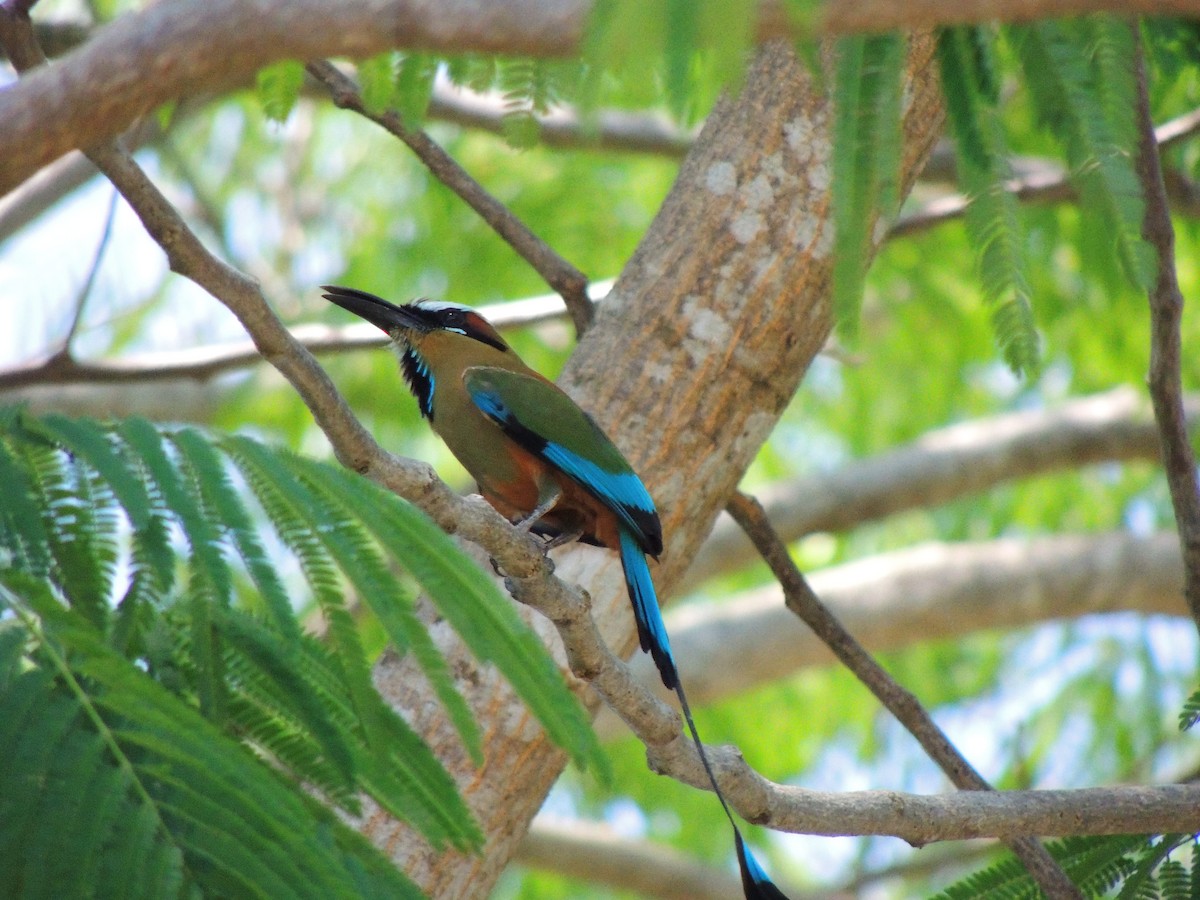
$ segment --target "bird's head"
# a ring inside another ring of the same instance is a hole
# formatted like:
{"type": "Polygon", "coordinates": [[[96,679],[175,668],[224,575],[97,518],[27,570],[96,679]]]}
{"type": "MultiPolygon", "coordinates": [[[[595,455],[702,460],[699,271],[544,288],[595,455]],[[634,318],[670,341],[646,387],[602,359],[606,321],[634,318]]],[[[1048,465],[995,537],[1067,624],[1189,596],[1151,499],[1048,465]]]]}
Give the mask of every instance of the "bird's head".
{"type": "Polygon", "coordinates": [[[471,308],[450,302],[422,299],[403,305],[396,305],[366,292],[344,287],[325,285],[323,297],[377,326],[396,341],[419,349],[430,338],[438,334],[436,341],[447,340],[456,345],[464,340],[478,342],[503,352],[509,351],[508,345],[484,317],[471,308]]]}
{"type": "Polygon", "coordinates": [[[380,328],[395,342],[405,380],[416,397],[422,414],[431,421],[435,421],[435,388],[439,378],[447,374],[460,374],[466,367],[487,363],[494,364],[506,358],[510,364],[514,357],[506,343],[486,319],[473,309],[453,303],[423,299],[404,305],[396,305],[366,292],[338,286],[323,286],[325,298],[380,328]]]}

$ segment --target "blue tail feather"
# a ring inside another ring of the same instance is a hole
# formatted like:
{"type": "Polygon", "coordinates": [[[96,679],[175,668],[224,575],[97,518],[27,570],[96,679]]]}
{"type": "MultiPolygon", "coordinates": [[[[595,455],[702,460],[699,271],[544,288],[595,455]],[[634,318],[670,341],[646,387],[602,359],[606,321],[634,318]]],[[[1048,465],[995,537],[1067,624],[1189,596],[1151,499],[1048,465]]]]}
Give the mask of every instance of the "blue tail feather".
{"type": "Polygon", "coordinates": [[[620,530],[620,553],[629,595],[632,605],[642,650],[650,652],[666,688],[673,689],[678,685],[678,677],[669,640],[659,607],[655,590],[644,552],[635,536],[623,526],[620,530]]]}
{"type": "Polygon", "coordinates": [[[771,881],[748,848],[720,789],[693,719],[686,695],[679,680],[669,641],[644,553],[635,536],[625,528],[620,528],[620,553],[629,595],[638,629],[641,648],[650,653],[667,688],[674,690],[679,700],[686,724],[697,749],[700,759],[720,803],[734,830],[736,851],[746,900],[788,900],[787,896],[771,881]]]}

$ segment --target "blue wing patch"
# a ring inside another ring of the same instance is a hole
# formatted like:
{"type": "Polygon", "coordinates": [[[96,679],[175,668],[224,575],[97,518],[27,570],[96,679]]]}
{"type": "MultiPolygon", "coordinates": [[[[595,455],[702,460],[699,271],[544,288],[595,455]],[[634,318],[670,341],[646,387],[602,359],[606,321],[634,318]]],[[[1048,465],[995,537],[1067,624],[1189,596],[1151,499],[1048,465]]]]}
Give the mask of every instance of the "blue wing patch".
{"type": "Polygon", "coordinates": [[[511,412],[501,398],[494,391],[480,390],[470,390],[470,396],[477,407],[487,416],[503,426],[506,420],[512,418],[511,412]]]}
{"type": "Polygon", "coordinates": [[[640,479],[633,471],[610,472],[572,452],[559,444],[548,442],[540,455],[546,460],[592,492],[608,506],[636,533],[644,532],[644,525],[636,514],[654,515],[655,509],[653,501],[640,479]]]}

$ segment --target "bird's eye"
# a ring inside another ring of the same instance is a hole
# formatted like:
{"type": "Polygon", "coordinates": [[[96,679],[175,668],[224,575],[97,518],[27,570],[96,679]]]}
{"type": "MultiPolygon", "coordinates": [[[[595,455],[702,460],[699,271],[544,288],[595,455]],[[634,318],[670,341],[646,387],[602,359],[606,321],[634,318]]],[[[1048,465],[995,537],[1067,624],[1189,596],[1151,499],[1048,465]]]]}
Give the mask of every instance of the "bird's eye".
{"type": "Polygon", "coordinates": [[[461,310],[455,309],[446,309],[444,316],[445,324],[449,326],[461,326],[463,322],[463,314],[461,310]]]}

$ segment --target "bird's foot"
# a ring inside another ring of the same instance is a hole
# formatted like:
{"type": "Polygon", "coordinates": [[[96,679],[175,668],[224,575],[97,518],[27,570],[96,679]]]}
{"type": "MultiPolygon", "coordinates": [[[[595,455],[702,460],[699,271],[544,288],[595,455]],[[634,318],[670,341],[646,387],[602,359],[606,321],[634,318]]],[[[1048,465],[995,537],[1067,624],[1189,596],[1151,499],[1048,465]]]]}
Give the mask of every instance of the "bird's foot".
{"type": "Polygon", "coordinates": [[[555,491],[554,493],[522,519],[515,524],[516,530],[526,533],[544,516],[553,509],[562,497],[561,492],[555,491]]]}
{"type": "Polygon", "coordinates": [[[571,531],[561,532],[546,538],[543,545],[543,551],[548,552],[554,548],[572,543],[578,540],[583,536],[583,529],[576,529],[571,531]]]}

